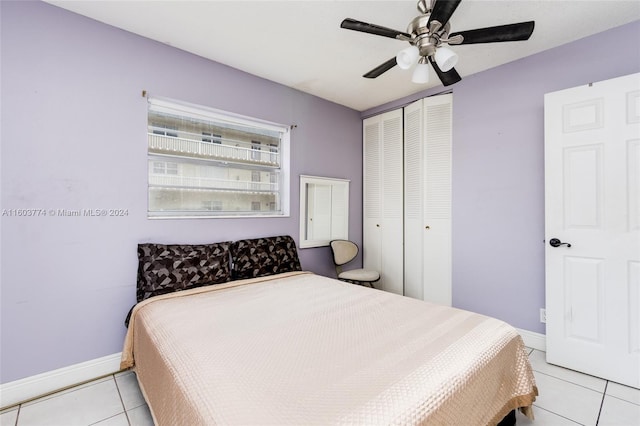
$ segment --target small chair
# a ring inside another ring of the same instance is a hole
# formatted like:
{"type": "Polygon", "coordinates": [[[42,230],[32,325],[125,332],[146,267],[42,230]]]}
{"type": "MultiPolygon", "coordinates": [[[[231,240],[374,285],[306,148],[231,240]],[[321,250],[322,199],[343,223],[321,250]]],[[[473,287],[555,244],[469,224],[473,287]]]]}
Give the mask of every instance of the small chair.
{"type": "Polygon", "coordinates": [[[379,281],[380,277],[379,272],[373,270],[357,269],[343,271],[342,266],[350,262],[357,256],[359,249],[355,243],[347,240],[331,240],[330,245],[338,279],[343,281],[361,285],[368,284],[371,288],[375,288],[372,283],[379,281]]]}

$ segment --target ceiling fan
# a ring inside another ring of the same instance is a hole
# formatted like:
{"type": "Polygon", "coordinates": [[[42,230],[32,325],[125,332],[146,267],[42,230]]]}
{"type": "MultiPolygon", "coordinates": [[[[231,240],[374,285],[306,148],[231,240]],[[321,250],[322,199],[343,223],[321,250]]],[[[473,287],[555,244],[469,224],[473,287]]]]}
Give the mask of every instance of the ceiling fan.
{"type": "Polygon", "coordinates": [[[349,18],[342,21],[341,28],[387,37],[409,42],[410,46],[400,51],[397,55],[363,75],[366,78],[375,78],[397,65],[403,69],[408,69],[417,62],[412,79],[416,83],[428,83],[428,64],[431,64],[445,87],[458,82],[461,78],[454,68],[458,59],[457,54],[443,44],[455,45],[500,42],[528,40],[533,32],[535,21],[530,21],[450,33],[450,18],[462,0],[418,0],[417,7],[420,15],[416,16],[409,24],[406,32],[399,31],[349,18]]]}

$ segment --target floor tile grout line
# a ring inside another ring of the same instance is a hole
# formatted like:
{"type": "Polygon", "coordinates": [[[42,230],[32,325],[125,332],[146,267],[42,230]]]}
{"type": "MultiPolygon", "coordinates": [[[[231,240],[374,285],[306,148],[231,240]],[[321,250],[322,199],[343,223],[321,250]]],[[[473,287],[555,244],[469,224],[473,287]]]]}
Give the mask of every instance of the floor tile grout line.
{"type": "Polygon", "coordinates": [[[119,388],[118,382],[114,373],[113,377],[116,387],[119,396],[124,412],[127,422],[128,425],[131,426],[131,422],[128,415],[127,411],[121,392],[119,388]]]}
{"type": "MultiPolygon", "coordinates": [[[[605,382],[605,386],[603,394],[621,401],[636,405],[640,405],[639,403],[632,401],[628,398],[609,394],[605,394],[608,388],[609,383],[614,383],[620,386],[624,387],[628,387],[633,390],[640,390],[640,389],[636,388],[616,382],[599,377],[584,373],[576,370],[572,370],[564,367],[558,366],[551,364],[546,364],[548,365],[557,367],[567,371],[575,372],[576,374],[580,374],[585,376],[604,381],[605,382]]],[[[562,378],[548,372],[543,372],[539,370],[532,368],[534,372],[558,379],[596,392],[600,393],[600,391],[594,389],[589,387],[564,378],[562,378]]],[[[536,349],[531,349],[529,356],[534,352],[537,351],[544,353],[544,351],[540,351],[536,349]]]]}
{"type": "Polygon", "coordinates": [[[88,425],[89,426],[93,426],[101,423],[105,421],[116,417],[124,413],[118,413],[114,415],[97,421],[88,425]]]}
{"type": "Polygon", "coordinates": [[[546,408],[534,404],[534,408],[535,406],[536,408],[547,412],[570,421],[575,424],[578,425],[585,426],[584,424],[577,421],[578,420],[573,419],[561,414],[559,414],[546,408]]]}
{"type": "MultiPolygon", "coordinates": [[[[547,366],[557,368],[571,372],[577,374],[606,382],[608,380],[604,378],[596,376],[566,367],[560,366],[561,365],[552,364],[548,363],[545,358],[544,362],[547,366]]],[[[535,349],[534,348],[532,352],[537,351],[542,353],[546,353],[544,351],[540,351],[535,349]]],[[[542,373],[550,376],[557,377],[550,374],[546,373],[542,373]]],[[[533,371],[539,371],[537,370],[533,369],[535,370],[533,371]]],[[[570,380],[566,380],[564,381],[568,381],[570,380]]],[[[621,385],[624,386],[626,385],[621,385]]]]}
{"type": "MultiPolygon", "coordinates": [[[[625,396],[620,396],[609,393],[606,393],[606,396],[613,398],[617,400],[629,403],[635,405],[640,406],[640,400],[637,401],[639,402],[632,401],[630,400],[634,398],[628,398],[625,396]]],[[[636,388],[608,380],[606,389],[608,392],[608,384],[612,383],[617,385],[620,386],[629,388],[632,392],[636,391],[640,392],[640,388],[636,388]]]]}
{"type": "Polygon", "coordinates": [[[605,388],[603,393],[601,403],[599,408],[598,415],[596,421],[596,426],[599,424],[600,418],[602,411],[606,394],[607,387],[608,387],[609,382],[608,380],[605,384],[605,388]]]}
{"type": "Polygon", "coordinates": [[[619,401],[620,401],[637,406],[640,406],[640,403],[637,403],[624,398],[619,396],[608,394],[607,395],[608,397],[613,398],[619,401]]]}
{"type": "MultiPolygon", "coordinates": [[[[578,386],[596,393],[604,395],[604,391],[601,392],[599,391],[584,385],[577,383],[573,382],[573,381],[558,377],[552,374],[547,373],[537,370],[533,369],[534,373],[542,374],[548,377],[550,377],[569,383],[573,385],[578,386]]],[[[606,383],[609,382],[604,379],[599,379],[605,381],[605,391],[606,389],[606,383]]],[[[572,371],[574,370],[570,370],[568,371],[572,371]]]]}
{"type": "Polygon", "coordinates": [[[14,426],[18,426],[19,418],[20,418],[20,414],[22,406],[22,404],[19,404],[18,407],[16,415],[16,418],[14,426]]]}

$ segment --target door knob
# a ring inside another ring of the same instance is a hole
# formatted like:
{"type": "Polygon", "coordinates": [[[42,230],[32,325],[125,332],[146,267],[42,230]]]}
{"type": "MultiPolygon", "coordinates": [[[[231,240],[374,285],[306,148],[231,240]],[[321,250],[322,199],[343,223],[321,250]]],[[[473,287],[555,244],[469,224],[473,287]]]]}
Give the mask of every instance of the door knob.
{"type": "Polygon", "coordinates": [[[549,244],[553,247],[558,247],[564,245],[568,246],[566,247],[571,247],[571,245],[570,243],[562,242],[558,239],[556,238],[552,238],[551,240],[550,238],[549,244]]]}

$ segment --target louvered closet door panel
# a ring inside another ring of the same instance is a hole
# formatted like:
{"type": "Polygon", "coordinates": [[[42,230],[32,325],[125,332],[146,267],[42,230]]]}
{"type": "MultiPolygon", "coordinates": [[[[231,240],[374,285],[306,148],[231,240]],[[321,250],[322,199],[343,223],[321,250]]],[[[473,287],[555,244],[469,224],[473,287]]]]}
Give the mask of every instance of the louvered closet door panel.
{"type": "Polygon", "coordinates": [[[422,168],[423,146],[423,101],[419,100],[404,108],[404,185],[405,207],[404,236],[405,253],[404,258],[404,295],[423,300],[423,232],[423,172],[422,168]]]}
{"type": "Polygon", "coordinates": [[[382,201],[383,209],[381,266],[382,274],[382,289],[391,292],[402,295],[403,291],[403,195],[403,121],[402,110],[392,111],[391,116],[383,120],[383,147],[382,151],[383,177],[383,196],[382,201]]]}
{"type": "Polygon", "coordinates": [[[425,272],[424,287],[423,291],[424,300],[441,304],[452,305],[452,293],[451,260],[452,256],[451,235],[451,195],[452,191],[451,182],[452,156],[452,94],[439,96],[430,97],[423,100],[424,118],[424,149],[423,154],[424,172],[424,203],[423,207],[424,217],[423,267],[425,272]]]}
{"type": "Polygon", "coordinates": [[[363,243],[362,251],[363,255],[363,265],[365,269],[381,270],[381,265],[381,194],[381,182],[382,178],[381,169],[382,120],[378,117],[373,117],[364,121],[363,126],[363,243]]]}
{"type": "Polygon", "coordinates": [[[375,269],[381,273],[381,279],[376,287],[402,295],[403,283],[403,200],[402,184],[403,180],[402,165],[402,110],[397,110],[366,119],[363,123],[363,154],[364,159],[363,170],[363,252],[364,268],[375,269]]]}

